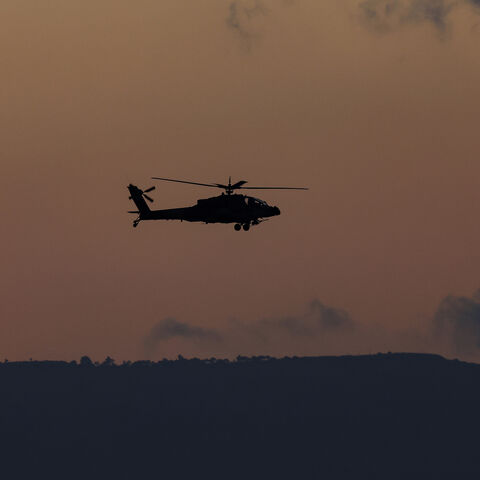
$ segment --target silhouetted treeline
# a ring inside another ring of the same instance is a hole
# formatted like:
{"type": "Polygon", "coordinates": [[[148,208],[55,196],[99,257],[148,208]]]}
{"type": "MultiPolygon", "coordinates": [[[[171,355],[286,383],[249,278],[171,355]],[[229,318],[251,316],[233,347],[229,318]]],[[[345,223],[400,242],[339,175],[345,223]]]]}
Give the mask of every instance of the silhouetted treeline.
{"type": "Polygon", "coordinates": [[[366,356],[287,358],[239,357],[234,361],[211,359],[186,359],[116,363],[110,358],[96,364],[85,356],[78,362],[5,362],[0,364],[0,419],[2,470],[8,478],[169,478],[244,478],[248,479],[305,478],[399,478],[411,473],[426,478],[480,474],[480,463],[477,446],[480,423],[480,366],[423,354],[381,354],[366,356]]]}

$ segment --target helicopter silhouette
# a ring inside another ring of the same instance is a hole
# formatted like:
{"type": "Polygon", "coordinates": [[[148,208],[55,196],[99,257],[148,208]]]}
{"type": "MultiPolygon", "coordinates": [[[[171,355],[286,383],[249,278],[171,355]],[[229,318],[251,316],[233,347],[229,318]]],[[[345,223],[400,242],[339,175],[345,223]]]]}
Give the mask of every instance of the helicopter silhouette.
{"type": "Polygon", "coordinates": [[[263,190],[308,190],[308,188],[298,187],[244,187],[247,182],[243,180],[232,184],[230,176],[228,185],[216,183],[203,183],[156,177],[152,177],[152,179],[164,181],[196,185],[223,189],[225,192],[217,196],[198,200],[196,205],[188,207],[158,210],[151,210],[145,200],[153,203],[153,199],[146,194],[157,188],[153,186],[143,191],[136,186],[131,184],[127,187],[130,193],[129,199],[133,200],[139,211],[129,211],[139,215],[133,222],[133,227],[137,227],[140,221],[149,220],[176,220],[193,222],[216,223],[234,223],[234,229],[248,231],[251,226],[257,225],[273,216],[281,215],[278,207],[269,205],[263,200],[250,196],[233,193],[240,189],[263,190]]]}

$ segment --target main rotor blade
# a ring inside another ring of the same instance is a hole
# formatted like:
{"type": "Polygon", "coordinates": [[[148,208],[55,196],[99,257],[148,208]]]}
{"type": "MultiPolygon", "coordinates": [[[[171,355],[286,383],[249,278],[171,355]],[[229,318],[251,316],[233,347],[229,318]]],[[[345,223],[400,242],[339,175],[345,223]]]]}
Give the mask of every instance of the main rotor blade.
{"type": "Polygon", "coordinates": [[[155,190],[156,187],[154,186],[151,187],[143,191],[144,193],[149,192],[155,190]]]}
{"type": "Polygon", "coordinates": [[[154,201],[153,199],[144,193],[143,195],[149,202],[153,203],[154,201]]]}
{"type": "MultiPolygon", "coordinates": [[[[308,190],[308,188],[300,187],[244,187],[243,185],[247,183],[247,181],[240,181],[232,185],[225,185],[217,183],[213,184],[209,184],[196,182],[187,181],[158,177],[150,177],[153,179],[172,182],[190,184],[204,186],[208,187],[221,188],[230,190],[239,189],[261,189],[272,190],[270,189],[279,190],[308,190]]],[[[150,191],[149,189],[145,191],[150,191]]]]}
{"type": "Polygon", "coordinates": [[[247,189],[257,189],[272,190],[270,189],[277,190],[309,190],[309,188],[301,187],[238,187],[236,188],[247,189]]]}
{"type": "Polygon", "coordinates": [[[217,184],[209,184],[194,182],[178,180],[165,178],[157,177],[150,177],[153,179],[165,181],[167,181],[179,183],[191,184],[203,186],[219,188],[217,184]]]}

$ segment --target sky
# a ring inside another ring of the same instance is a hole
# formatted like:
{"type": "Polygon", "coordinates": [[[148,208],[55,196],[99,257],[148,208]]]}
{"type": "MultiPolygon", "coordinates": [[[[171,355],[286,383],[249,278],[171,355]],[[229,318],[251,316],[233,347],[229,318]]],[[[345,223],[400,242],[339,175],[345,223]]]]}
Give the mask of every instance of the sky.
{"type": "Polygon", "coordinates": [[[358,354],[382,351],[425,351],[480,361],[479,255],[480,229],[478,214],[480,75],[480,6],[478,0],[246,0],[193,2],[186,0],[86,0],[82,2],[3,0],[0,5],[0,125],[2,238],[0,242],[0,359],[77,359],[84,354],[100,360],[109,355],[117,360],[190,356],[358,354]],[[143,222],[134,230],[126,186],[131,182],[143,189],[156,184],[154,208],[188,206],[214,193],[201,187],[155,182],[153,176],[208,182],[247,181],[252,185],[309,186],[309,191],[264,191],[257,194],[283,214],[246,232],[235,232],[232,226],[174,222],[143,222]]]}

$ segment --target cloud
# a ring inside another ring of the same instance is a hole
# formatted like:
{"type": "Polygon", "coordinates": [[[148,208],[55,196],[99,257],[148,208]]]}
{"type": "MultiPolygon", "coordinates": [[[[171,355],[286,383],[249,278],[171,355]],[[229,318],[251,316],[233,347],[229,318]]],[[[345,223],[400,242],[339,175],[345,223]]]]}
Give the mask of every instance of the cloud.
{"type": "Polygon", "coordinates": [[[262,0],[234,0],[229,5],[229,12],[226,21],[227,27],[233,31],[240,39],[243,45],[247,50],[251,49],[253,42],[257,39],[259,35],[254,26],[254,20],[260,16],[266,16],[269,11],[262,0]]]}
{"type": "Polygon", "coordinates": [[[434,316],[434,326],[436,335],[449,340],[457,353],[467,355],[478,354],[480,350],[480,291],[478,291],[471,297],[466,297],[450,295],[446,297],[441,301],[437,310],[434,316]]]}
{"type": "Polygon", "coordinates": [[[439,34],[443,35],[447,32],[449,24],[449,18],[453,10],[458,7],[464,5],[469,5],[477,8],[480,7],[480,0],[362,0],[358,5],[363,23],[373,30],[380,32],[390,32],[405,25],[410,25],[429,24],[433,25],[439,34]]]}
{"type": "Polygon", "coordinates": [[[195,342],[195,348],[210,348],[215,342],[217,350],[220,345],[228,351],[239,348],[242,353],[253,348],[259,351],[263,348],[276,346],[279,338],[293,341],[301,351],[302,345],[325,341],[333,335],[342,335],[354,330],[354,322],[346,311],[326,305],[317,299],[308,304],[305,312],[295,315],[289,315],[262,319],[252,322],[243,322],[236,320],[227,323],[223,329],[215,329],[196,326],[182,322],[170,317],[162,320],[153,326],[144,339],[144,346],[146,354],[150,356],[157,350],[162,343],[174,338],[195,342]]]}
{"type": "Polygon", "coordinates": [[[419,330],[397,330],[381,325],[363,325],[353,320],[349,313],[345,310],[327,305],[318,299],[313,299],[300,313],[268,317],[251,321],[232,319],[222,327],[217,329],[195,326],[169,317],[157,323],[144,339],[145,353],[150,356],[165,342],[173,338],[185,341],[179,343],[182,355],[185,351],[211,354],[213,347],[216,355],[220,354],[226,356],[267,354],[276,356],[293,355],[326,355],[372,353],[380,351],[433,351],[429,342],[431,333],[423,333],[419,330]]]}
{"type": "Polygon", "coordinates": [[[182,322],[172,318],[166,318],[154,325],[144,340],[145,353],[150,356],[160,347],[162,343],[174,338],[186,341],[181,344],[181,354],[185,351],[193,351],[211,354],[213,346],[216,353],[226,356],[267,354],[276,356],[293,355],[328,355],[374,353],[384,351],[392,351],[438,353],[445,355],[454,355],[474,361],[479,359],[480,351],[480,290],[470,297],[449,295],[442,299],[434,315],[430,320],[411,328],[395,329],[385,321],[375,324],[363,324],[355,321],[346,310],[330,306],[317,299],[308,303],[302,312],[248,321],[232,319],[221,328],[211,328],[201,327],[182,322]]]}
{"type": "Polygon", "coordinates": [[[288,316],[276,318],[264,319],[258,322],[254,326],[253,331],[257,330],[260,331],[263,337],[270,332],[275,331],[283,331],[295,336],[317,336],[330,331],[336,331],[353,328],[354,324],[348,313],[343,310],[327,306],[317,299],[309,303],[306,313],[295,316],[288,316]]]}
{"type": "Polygon", "coordinates": [[[144,344],[147,354],[152,354],[158,347],[161,342],[174,338],[180,338],[198,341],[205,341],[209,342],[214,341],[219,341],[223,338],[217,330],[190,325],[186,323],[180,322],[173,318],[169,317],[162,320],[154,325],[144,340],[144,344]]]}
{"type": "MultiPolygon", "coordinates": [[[[432,25],[440,37],[445,37],[449,30],[452,12],[462,7],[469,7],[473,13],[480,14],[480,0],[351,0],[350,8],[354,9],[362,24],[372,31],[383,33],[395,31],[408,25],[432,25]]],[[[294,5],[294,0],[275,1],[271,0],[233,0],[228,5],[228,12],[226,20],[227,27],[238,37],[246,50],[250,51],[256,41],[260,38],[261,26],[259,20],[266,17],[280,5],[284,7],[294,5]]]]}

